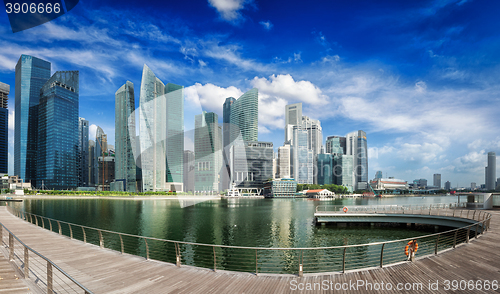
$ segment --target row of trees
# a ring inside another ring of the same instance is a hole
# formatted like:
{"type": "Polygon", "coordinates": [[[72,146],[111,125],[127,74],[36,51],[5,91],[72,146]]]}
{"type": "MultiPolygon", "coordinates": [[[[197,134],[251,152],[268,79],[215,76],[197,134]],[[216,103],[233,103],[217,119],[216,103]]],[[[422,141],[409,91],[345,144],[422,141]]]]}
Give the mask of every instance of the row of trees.
{"type": "Polygon", "coordinates": [[[161,195],[176,195],[176,192],[134,192],[112,191],[76,191],[54,190],[30,190],[24,189],[25,195],[35,195],[39,194],[48,195],[54,195],[77,196],[140,196],[161,195]]]}
{"type": "Polygon", "coordinates": [[[311,184],[298,184],[297,187],[297,191],[309,190],[322,189],[326,189],[337,194],[348,194],[348,190],[346,187],[338,185],[332,184],[325,185],[311,184]]]}

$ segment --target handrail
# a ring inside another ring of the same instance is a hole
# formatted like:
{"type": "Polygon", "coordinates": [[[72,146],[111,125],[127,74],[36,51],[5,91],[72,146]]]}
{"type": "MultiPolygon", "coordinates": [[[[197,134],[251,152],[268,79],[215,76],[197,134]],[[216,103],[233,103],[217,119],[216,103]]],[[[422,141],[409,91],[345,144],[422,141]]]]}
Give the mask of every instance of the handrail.
{"type": "MultiPolygon", "coordinates": [[[[84,291],[85,294],[93,294],[93,292],[88,289],[77,281],[62,269],[49,259],[35,250],[30,247],[23,242],[7,228],[4,224],[0,223],[2,227],[0,231],[0,243],[3,239],[3,230],[5,229],[9,234],[9,244],[8,248],[11,253],[10,260],[12,260],[13,256],[14,248],[13,244],[15,244],[11,240],[15,239],[25,248],[24,253],[25,251],[25,261],[28,260],[27,251],[30,251],[47,262],[47,264],[56,269],[77,286],[84,291]]],[[[30,266],[26,262],[24,268],[25,276],[28,271],[30,266]]],[[[48,293],[52,293],[52,289],[47,289],[48,293]]],[[[49,282],[46,283],[49,284],[49,282]]]]}
{"type": "Polygon", "coordinates": [[[426,204],[422,205],[418,204],[398,205],[364,205],[360,206],[354,205],[319,205],[315,207],[315,212],[343,212],[343,208],[347,207],[349,212],[356,211],[370,211],[374,210],[376,211],[381,210],[385,211],[404,210],[426,209],[457,208],[466,208],[466,202],[458,202],[456,203],[446,203],[426,204]],[[333,210],[320,210],[323,208],[333,208],[333,210]]]}
{"type": "MultiPolygon", "coordinates": [[[[38,216],[42,221],[42,227],[45,227],[44,219],[48,220],[52,227],[51,221],[68,225],[72,236],[73,234],[72,226],[80,227],[83,233],[83,242],[87,243],[87,237],[84,229],[97,231],[99,235],[98,245],[102,248],[109,248],[113,246],[105,246],[103,233],[118,235],[120,239],[118,247],[121,249],[112,249],[119,252],[124,253],[123,237],[130,237],[144,240],[146,259],[150,259],[150,254],[152,244],[148,244],[150,240],[172,244],[175,248],[176,264],[181,266],[181,246],[199,246],[203,248],[209,248],[211,258],[213,263],[211,267],[214,271],[225,267],[221,265],[225,258],[217,258],[216,249],[221,250],[251,250],[255,263],[253,268],[256,274],[266,272],[261,268],[259,271],[259,266],[264,267],[266,262],[273,264],[274,260],[265,254],[257,253],[257,251],[271,252],[274,251],[290,251],[294,254],[298,254],[301,265],[299,272],[302,272],[302,266],[304,259],[304,251],[307,253],[315,252],[340,250],[345,251],[349,249],[347,253],[347,263],[351,262],[349,252],[358,248],[372,246],[382,246],[382,251],[380,255],[380,264],[383,265],[383,260],[390,260],[387,264],[395,263],[395,261],[391,261],[399,258],[397,253],[383,255],[384,250],[389,253],[395,249],[388,248],[392,244],[398,248],[398,243],[405,242],[412,240],[418,240],[431,239],[437,237],[436,243],[435,254],[439,251],[437,246],[440,244],[445,246],[453,244],[455,248],[458,243],[469,243],[470,234],[475,232],[477,237],[478,230],[481,234],[489,229],[491,214],[483,211],[471,215],[471,219],[468,212],[466,216],[462,209],[459,216],[456,209],[452,210],[445,210],[445,215],[450,216],[453,210],[453,217],[457,217],[477,220],[474,224],[443,232],[416,237],[387,241],[348,245],[319,247],[296,247],[292,248],[270,247],[251,247],[227,245],[207,244],[193,242],[179,241],[149,237],[94,228],[53,219],[19,210],[9,206],[9,211],[15,215],[32,223],[34,218],[38,226],[38,216]],[[455,240],[447,245],[447,234],[450,234],[462,231],[459,235],[455,234],[455,240]],[[465,236],[465,229],[467,233],[465,236]]],[[[335,257],[327,256],[327,258],[331,258],[336,265],[335,257]]],[[[431,211],[440,213],[441,209],[435,209],[431,211]]],[[[430,214],[428,206],[424,212],[430,214]]],[[[418,211],[412,209],[412,214],[418,211]]],[[[276,261],[280,264],[284,261],[276,261]]],[[[422,215],[423,209],[419,211],[422,215]]],[[[59,234],[63,235],[60,229],[59,234]]],[[[195,263],[192,259],[190,263],[195,263]]]]}

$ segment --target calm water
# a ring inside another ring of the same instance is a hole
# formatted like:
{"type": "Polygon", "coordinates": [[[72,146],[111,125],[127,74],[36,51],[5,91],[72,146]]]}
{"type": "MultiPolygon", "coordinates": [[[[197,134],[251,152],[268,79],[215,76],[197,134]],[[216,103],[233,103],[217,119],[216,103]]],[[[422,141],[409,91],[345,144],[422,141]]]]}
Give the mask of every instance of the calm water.
{"type": "Polygon", "coordinates": [[[316,206],[329,204],[338,205],[375,205],[453,203],[458,201],[456,196],[429,196],[425,197],[362,198],[350,199],[338,199],[330,201],[313,201],[305,199],[232,199],[212,200],[181,208],[185,204],[176,199],[160,200],[124,200],[102,199],[41,199],[25,200],[21,205],[28,212],[55,219],[102,229],[156,238],[200,243],[257,247],[309,247],[343,245],[346,240],[348,244],[358,244],[405,238],[428,233],[399,228],[314,226],[313,217],[316,206]]]}

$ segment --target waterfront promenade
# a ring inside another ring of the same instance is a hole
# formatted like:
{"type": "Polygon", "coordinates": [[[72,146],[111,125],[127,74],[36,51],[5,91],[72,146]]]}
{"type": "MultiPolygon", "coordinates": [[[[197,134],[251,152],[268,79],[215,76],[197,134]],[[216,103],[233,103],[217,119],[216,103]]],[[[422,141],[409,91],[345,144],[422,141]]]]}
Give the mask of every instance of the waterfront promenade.
{"type": "MultiPolygon", "coordinates": [[[[395,287],[399,284],[403,285],[417,283],[422,283],[422,289],[407,292],[432,293],[452,293],[452,290],[444,291],[444,280],[470,281],[487,280],[500,280],[500,251],[497,246],[500,242],[500,211],[490,211],[493,215],[490,229],[486,234],[466,245],[429,257],[418,259],[413,263],[406,262],[397,265],[354,272],[325,274],[306,274],[300,278],[295,275],[275,275],[227,272],[184,266],[179,268],[174,265],[150,260],[101,248],[59,235],[26,222],[10,214],[4,207],[0,207],[0,222],[26,244],[48,258],[86,287],[95,293],[320,293],[341,292],[330,289],[332,291],[298,291],[303,286],[326,283],[355,283],[360,280],[372,283],[391,283],[395,287]],[[438,290],[431,290],[428,286],[429,281],[439,282],[438,290]]],[[[342,293],[373,293],[381,291],[368,291],[364,288],[350,289],[342,293]]],[[[4,231],[3,245],[9,241],[4,231]]],[[[483,293],[492,291],[475,290],[468,292],[483,293]]],[[[4,290],[0,279],[0,293],[4,290]]]]}

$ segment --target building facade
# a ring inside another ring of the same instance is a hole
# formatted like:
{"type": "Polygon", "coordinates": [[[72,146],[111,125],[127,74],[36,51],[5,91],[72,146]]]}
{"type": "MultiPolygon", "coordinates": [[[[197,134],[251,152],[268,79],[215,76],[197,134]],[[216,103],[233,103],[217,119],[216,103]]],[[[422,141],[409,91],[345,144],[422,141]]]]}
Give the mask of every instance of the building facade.
{"type": "Polygon", "coordinates": [[[114,175],[116,180],[124,180],[123,190],[131,192],[136,192],[136,165],[133,150],[133,145],[135,148],[135,105],[134,84],[128,81],[119,88],[115,94],[115,152],[114,175]]]}
{"type": "Polygon", "coordinates": [[[438,189],[441,189],[441,174],[434,174],[433,177],[433,186],[438,189]]]}
{"type": "Polygon", "coordinates": [[[309,136],[307,130],[303,129],[299,126],[294,126],[293,130],[292,161],[292,171],[293,177],[297,180],[298,184],[314,184],[314,174],[313,176],[314,169],[313,164],[314,158],[313,151],[308,148],[309,144],[308,143],[309,136]]]}
{"type": "Polygon", "coordinates": [[[38,106],[40,98],[40,91],[47,81],[51,76],[51,63],[35,57],[27,55],[21,55],[16,65],[15,72],[15,119],[14,152],[14,174],[18,176],[26,182],[30,182],[35,185],[37,175],[36,168],[37,158],[38,106]]]}
{"type": "Polygon", "coordinates": [[[89,121],[85,120],[85,118],[79,118],[78,132],[79,136],[78,143],[78,187],[85,187],[89,186],[89,175],[88,171],[89,159],[89,121]]]}
{"type": "Polygon", "coordinates": [[[277,166],[278,174],[278,178],[290,178],[291,176],[291,148],[290,144],[286,144],[283,146],[278,147],[278,157],[277,166]]]}
{"type": "Polygon", "coordinates": [[[244,190],[251,191],[250,194],[261,194],[263,188],[264,182],[273,178],[273,143],[269,142],[263,142],[256,141],[252,142],[237,142],[231,149],[231,159],[232,180],[240,190],[244,190]],[[238,145],[242,143],[242,147],[238,145]]]}
{"type": "Polygon", "coordinates": [[[297,126],[301,125],[302,121],[302,103],[296,103],[294,104],[286,105],[285,110],[285,142],[288,142],[293,139],[293,126],[297,126]]]}
{"type": "Polygon", "coordinates": [[[166,130],[167,131],[165,144],[166,146],[166,188],[170,191],[183,191],[183,172],[184,134],[184,87],[182,86],[171,83],[167,83],[165,86],[166,112],[166,121],[167,125],[166,130]]]}
{"type": "Polygon", "coordinates": [[[353,161],[355,179],[354,190],[362,190],[367,189],[368,179],[368,154],[366,133],[361,130],[347,134],[346,139],[346,155],[352,155],[354,162],[353,161]]]}
{"type": "Polygon", "coordinates": [[[451,184],[448,180],[446,183],[445,181],[445,190],[451,190],[451,184]]]}
{"type": "Polygon", "coordinates": [[[241,134],[242,141],[258,141],[258,89],[254,88],[240,96],[231,106],[230,121],[230,142],[232,142],[241,134]]]}
{"type": "Polygon", "coordinates": [[[333,169],[334,171],[334,159],[332,154],[318,154],[317,157],[317,184],[320,185],[327,185],[334,184],[333,169]]]}
{"type": "Polygon", "coordinates": [[[195,139],[194,144],[195,150],[194,154],[195,158],[195,171],[194,190],[198,192],[207,193],[219,192],[219,173],[222,167],[222,152],[221,148],[222,142],[222,130],[218,123],[218,115],[212,112],[208,113],[203,111],[203,113],[195,116],[195,139]]]}
{"type": "Polygon", "coordinates": [[[187,192],[193,192],[195,191],[194,187],[195,171],[195,154],[194,152],[189,150],[185,150],[184,153],[183,159],[184,165],[183,170],[184,176],[183,174],[184,191],[187,192]]]}
{"type": "Polygon", "coordinates": [[[294,179],[286,178],[281,178],[283,179],[265,181],[263,185],[263,193],[265,197],[295,197],[297,188],[297,183],[294,179]]]}
{"type": "Polygon", "coordinates": [[[38,129],[37,152],[37,184],[52,189],[60,190],[76,188],[78,185],[78,150],[79,140],[78,136],[79,112],[79,71],[58,71],[45,83],[40,92],[40,97],[38,109],[38,129]]]}
{"type": "Polygon", "coordinates": [[[328,136],[325,145],[325,153],[332,154],[346,154],[346,139],[345,137],[335,136],[328,136]]]}
{"type": "Polygon", "coordinates": [[[488,164],[486,168],[485,169],[485,180],[486,190],[493,190],[497,187],[495,187],[496,181],[496,153],[494,152],[488,152],[487,159],[488,164]]]}
{"type": "Polygon", "coordinates": [[[8,174],[8,97],[10,90],[10,85],[0,82],[0,174],[8,174]]]}

